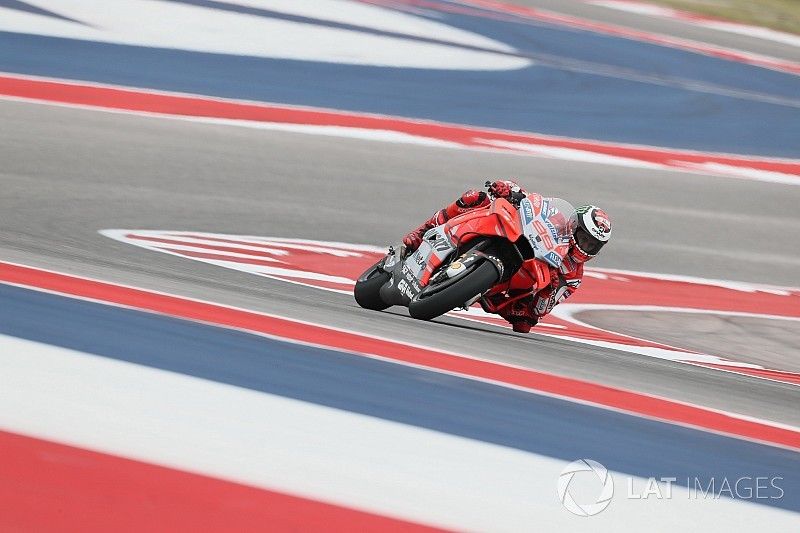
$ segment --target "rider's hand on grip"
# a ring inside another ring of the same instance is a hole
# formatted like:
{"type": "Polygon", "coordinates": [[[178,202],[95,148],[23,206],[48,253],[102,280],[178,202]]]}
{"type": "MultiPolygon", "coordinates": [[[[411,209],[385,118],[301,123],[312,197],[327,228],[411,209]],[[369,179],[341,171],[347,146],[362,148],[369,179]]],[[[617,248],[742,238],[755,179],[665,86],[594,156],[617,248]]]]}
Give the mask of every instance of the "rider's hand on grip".
{"type": "Polygon", "coordinates": [[[403,243],[409,253],[417,250],[421,244],[422,240],[422,236],[416,231],[413,231],[405,236],[403,239],[403,243]]]}
{"type": "Polygon", "coordinates": [[[487,181],[488,192],[497,198],[509,198],[511,194],[511,185],[507,181],[498,180],[491,183],[487,181]]]}

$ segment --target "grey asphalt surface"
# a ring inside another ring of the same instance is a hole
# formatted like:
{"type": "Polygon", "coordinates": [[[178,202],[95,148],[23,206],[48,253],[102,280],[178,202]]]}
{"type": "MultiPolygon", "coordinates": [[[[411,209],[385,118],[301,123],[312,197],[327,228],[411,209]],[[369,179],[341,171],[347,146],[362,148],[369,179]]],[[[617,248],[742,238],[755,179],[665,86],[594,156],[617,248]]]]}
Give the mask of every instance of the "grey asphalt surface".
{"type": "Polygon", "coordinates": [[[732,359],[739,362],[750,363],[792,372],[800,372],[800,359],[797,352],[797,344],[800,337],[800,321],[786,321],[751,317],[729,316],[722,314],[667,313],[645,312],[606,311],[578,313],[577,318],[598,327],[708,354],[732,359]]]}
{"type": "Polygon", "coordinates": [[[787,245],[776,228],[799,227],[796,187],[669,172],[654,172],[527,157],[287,133],[5,101],[0,106],[0,260],[14,261],[293,317],[478,356],[800,426],[800,387],[720,372],[533,335],[523,337],[498,328],[446,318],[429,324],[411,320],[401,308],[380,314],[363,310],[348,296],[278,282],[129,246],[98,235],[97,230],[108,228],[189,230],[383,244],[393,241],[468,186],[479,186],[487,176],[517,176],[529,188],[579,203],[590,200],[604,206],[615,217],[616,239],[596,262],[598,266],[794,285],[800,251],[787,245]]]}

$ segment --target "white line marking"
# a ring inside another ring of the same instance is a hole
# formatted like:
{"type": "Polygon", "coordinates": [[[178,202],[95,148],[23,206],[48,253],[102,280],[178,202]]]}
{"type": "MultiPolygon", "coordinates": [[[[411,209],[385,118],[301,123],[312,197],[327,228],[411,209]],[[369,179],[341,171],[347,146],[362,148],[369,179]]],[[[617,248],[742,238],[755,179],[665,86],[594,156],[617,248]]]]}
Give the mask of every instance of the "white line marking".
{"type": "MultiPolygon", "coordinates": [[[[476,130],[470,141],[463,143],[439,139],[432,136],[410,134],[377,128],[371,129],[324,125],[293,124],[170,114],[111,108],[95,105],[55,102],[51,100],[4,95],[0,94],[0,100],[154,118],[266,130],[289,131],[306,134],[354,138],[370,141],[415,144],[430,147],[479,151],[507,155],[539,157],[656,169],[715,177],[746,179],[795,186],[800,185],[800,176],[763,170],[757,168],[708,162],[695,163],[684,161],[689,156],[729,159],[752,165],[760,163],[800,164],[800,160],[725,153],[714,153],[683,149],[671,150],[667,148],[626,143],[614,143],[488,128],[476,130]],[[627,157],[606,155],[596,151],[539,144],[532,138],[530,142],[517,143],[486,138],[493,132],[504,135],[528,135],[557,142],[588,144],[599,148],[645,150],[673,157],[669,163],[652,163],[627,157]]],[[[199,98],[215,102],[271,107],[271,103],[210,97],[188,93],[178,93],[111,85],[5,73],[0,74],[25,80],[45,81],[70,85],[113,89],[169,96],[199,98]]],[[[280,108],[292,109],[346,116],[370,117],[391,121],[412,121],[419,124],[470,129],[467,126],[376,114],[364,113],[353,114],[325,108],[313,108],[280,104],[280,108]]]]}
{"type": "Polygon", "coordinates": [[[114,0],[112,9],[106,0],[57,0],[56,5],[59,13],[85,23],[78,24],[0,6],[0,30],[94,42],[172,49],[237,56],[324,62],[340,64],[445,70],[510,70],[530,66],[533,61],[513,55],[514,49],[504,43],[457,27],[396,11],[354,2],[327,0],[300,2],[293,0],[237,0],[237,4],[250,6],[290,16],[312,18],[309,22],[260,16],[174,2],[143,0],[114,0]],[[350,28],[313,23],[313,19],[354,26],[350,28]],[[380,35],[380,31],[393,32],[400,35],[380,35]],[[443,42],[424,42],[418,38],[438,40],[443,42]]]}
{"type": "MultiPolygon", "coordinates": [[[[556,480],[566,461],[229,385],[0,335],[0,361],[5,370],[0,375],[0,427],[7,431],[322,501],[458,530],[521,531],[533,524],[565,530],[574,528],[575,518],[562,510],[555,493],[556,480]]],[[[769,523],[772,528],[788,530],[796,523],[796,513],[726,498],[712,501],[714,505],[692,503],[685,490],[676,486],[673,500],[616,500],[613,505],[592,523],[592,531],[618,531],[620,522],[640,528],[671,521],[677,516],[698,528],[735,528],[744,524],[769,523]]],[[[616,472],[618,483],[628,477],[616,472]]]]}

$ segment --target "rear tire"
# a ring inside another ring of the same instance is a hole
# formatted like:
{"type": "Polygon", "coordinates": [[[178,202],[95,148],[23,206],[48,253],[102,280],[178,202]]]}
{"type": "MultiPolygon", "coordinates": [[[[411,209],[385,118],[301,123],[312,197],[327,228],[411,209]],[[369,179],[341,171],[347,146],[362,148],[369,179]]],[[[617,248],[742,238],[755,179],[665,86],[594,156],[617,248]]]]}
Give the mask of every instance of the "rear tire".
{"type": "MultiPolygon", "coordinates": [[[[484,261],[473,270],[463,275],[462,279],[443,289],[426,296],[426,289],[412,299],[409,305],[409,314],[414,318],[424,320],[430,320],[448,312],[455,308],[460,306],[477,295],[483,293],[497,283],[500,277],[496,267],[490,261],[484,261]]],[[[435,288],[430,286],[425,289],[435,288]]]]}
{"type": "Polygon", "coordinates": [[[354,296],[356,301],[362,308],[380,311],[386,309],[392,305],[386,304],[380,296],[380,290],[382,286],[390,280],[390,274],[378,268],[383,264],[383,259],[362,273],[356,283],[354,289],[354,296]]]}

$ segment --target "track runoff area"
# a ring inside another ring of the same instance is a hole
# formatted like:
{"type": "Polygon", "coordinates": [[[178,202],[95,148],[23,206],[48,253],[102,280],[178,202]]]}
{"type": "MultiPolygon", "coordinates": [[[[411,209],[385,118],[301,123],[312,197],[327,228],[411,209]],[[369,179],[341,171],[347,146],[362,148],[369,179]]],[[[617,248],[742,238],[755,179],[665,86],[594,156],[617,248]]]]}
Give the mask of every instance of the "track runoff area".
{"type": "Polygon", "coordinates": [[[674,512],[674,504],[699,523],[737,523],[744,518],[788,525],[795,521],[797,500],[784,496],[796,491],[800,432],[795,428],[592,383],[328,327],[7,263],[0,264],[3,299],[3,392],[10,409],[3,410],[1,436],[11,470],[6,499],[17,512],[5,516],[6,524],[50,528],[60,523],[65,486],[75,487],[67,500],[91,515],[91,503],[111,496],[101,488],[110,470],[138,488],[135,496],[125,484],[115,485],[116,512],[92,518],[100,529],[121,519],[132,525],[173,523],[181,528],[238,514],[233,523],[264,519],[295,526],[308,525],[308,515],[369,524],[384,528],[422,524],[451,528],[568,524],[570,517],[551,511],[558,503],[555,483],[567,461],[590,453],[628,492],[599,523],[618,528],[620,518],[645,522],[674,512]],[[161,503],[186,490],[181,506],[157,505],[157,516],[141,514],[139,494],[161,503]],[[214,505],[190,514],[184,506],[210,496],[215,493],[214,505]],[[52,512],[28,514],[23,511],[38,504],[52,512]],[[238,497],[249,503],[243,514],[238,497]]]}
{"type": "MultiPolygon", "coordinates": [[[[695,527],[792,529],[800,511],[800,430],[790,425],[498,362],[477,353],[456,353],[313,323],[9,262],[0,262],[0,353],[5,371],[0,375],[0,448],[1,529],[147,529],[167,530],[288,528],[443,529],[514,530],[538,526],[599,530],[692,523],[695,527]],[[586,504],[586,493],[600,494],[586,504]]],[[[800,180],[800,162],[780,154],[734,155],[722,150],[701,151],[569,136],[557,131],[534,133],[510,124],[446,121],[434,116],[412,119],[380,109],[343,110],[335,101],[303,102],[208,92],[190,82],[143,87],[96,75],[85,65],[64,61],[65,70],[14,63],[4,57],[0,91],[3,99],[276,130],[485,151],[518,153],[646,169],[670,169],[792,187],[800,180]]],[[[675,313],[753,318],[790,322],[800,320],[799,291],[794,288],[618,270],[592,269],[581,292],[541,324],[541,335],[791,385],[799,384],[797,373],[747,361],[747,355],[724,357],[593,325],[586,317],[593,311],[675,313]]],[[[97,229],[104,236],[133,246],[329,292],[349,293],[356,275],[379,256],[379,248],[358,244],[160,229],[97,229]]],[[[499,23],[554,26],[627,39],[792,76],[800,70],[793,62],[496,2],[390,2],[404,17],[424,8],[443,16],[478,18],[499,23]]],[[[156,45],[192,50],[193,42],[133,42],[121,29],[112,37],[97,35],[104,24],[75,24],[93,16],[77,4],[67,18],[26,3],[1,7],[10,50],[42,50],[57,44],[93,43],[91,53],[120,53],[116,45],[139,46],[130,58],[156,45]]],[[[511,70],[547,60],[450,33],[462,48],[464,65],[503,56],[511,70]]],[[[731,89],[708,84],[694,88],[709,95],[793,109],[792,95],[766,94],[749,85],[731,89]]],[[[503,326],[496,318],[472,310],[452,315],[460,320],[503,326]]],[[[256,8],[221,2],[239,15],[270,18],[256,8]]],[[[166,19],[193,2],[158,3],[166,19]]],[[[561,64],[566,71],[597,75],[596,65],[561,64]]],[[[309,24],[309,13],[292,13],[287,22],[309,24]]],[[[602,73],[616,80],[628,75],[618,65],[602,73]]],[[[374,2],[359,2],[352,9],[375,9],[374,2]]],[[[351,31],[341,19],[326,27],[351,31]]],[[[224,53],[246,55],[250,51],[235,47],[224,53]]],[[[421,44],[443,46],[427,35],[421,44]]]]}

